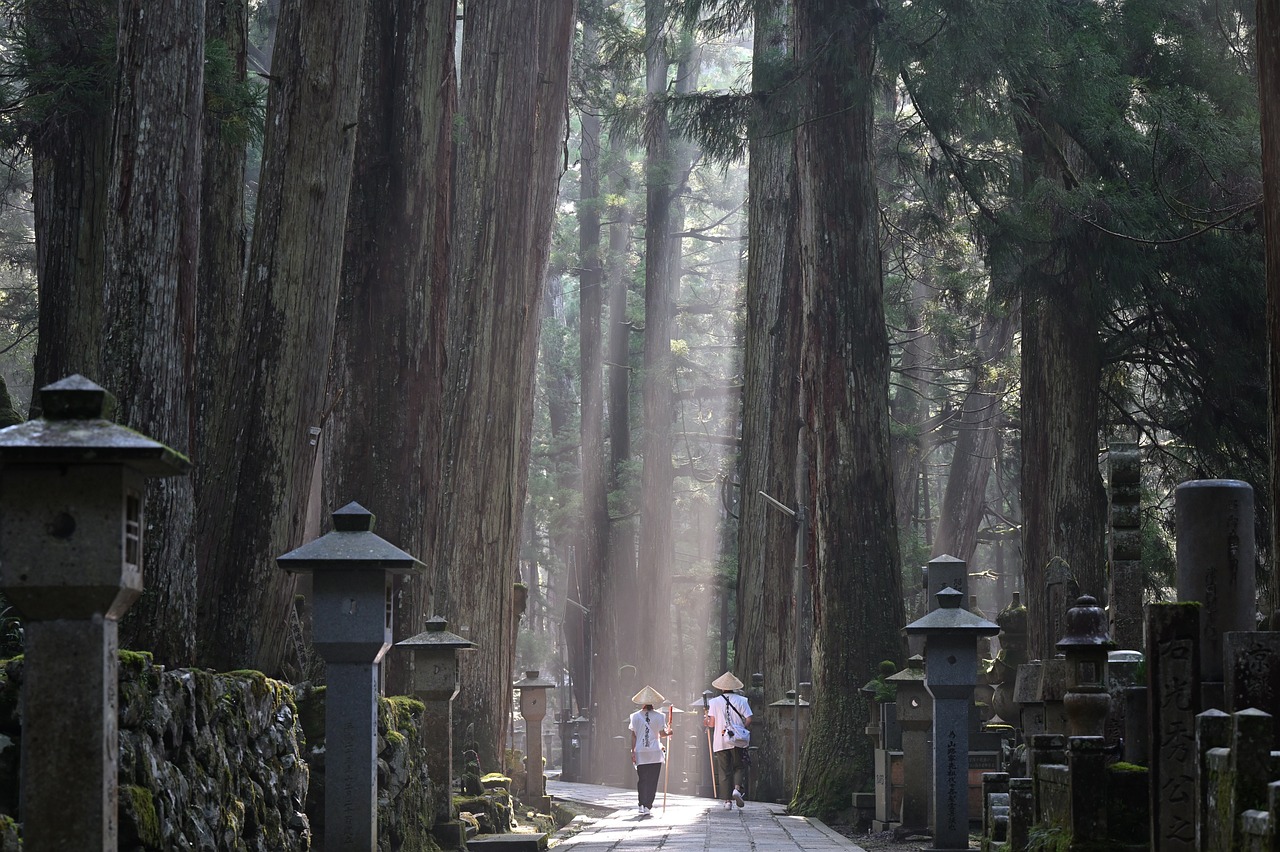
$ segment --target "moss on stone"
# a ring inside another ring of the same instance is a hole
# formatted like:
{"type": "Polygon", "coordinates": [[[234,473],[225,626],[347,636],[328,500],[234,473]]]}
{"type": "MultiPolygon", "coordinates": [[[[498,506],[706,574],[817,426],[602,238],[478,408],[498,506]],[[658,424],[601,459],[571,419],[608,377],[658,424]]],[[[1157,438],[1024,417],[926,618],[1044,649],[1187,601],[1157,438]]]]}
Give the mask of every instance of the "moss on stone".
{"type": "Polygon", "coordinates": [[[131,824],[138,841],[148,849],[162,849],[163,839],[154,800],[151,791],[143,787],[135,785],[122,785],[119,789],[119,801],[124,820],[131,824]]]}

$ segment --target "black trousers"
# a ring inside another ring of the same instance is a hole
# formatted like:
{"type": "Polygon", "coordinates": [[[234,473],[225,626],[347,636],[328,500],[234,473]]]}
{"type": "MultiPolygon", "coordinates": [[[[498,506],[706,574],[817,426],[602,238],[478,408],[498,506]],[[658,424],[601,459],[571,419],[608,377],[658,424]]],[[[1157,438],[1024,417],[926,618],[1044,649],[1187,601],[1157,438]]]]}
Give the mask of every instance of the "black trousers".
{"type": "Polygon", "coordinates": [[[659,763],[636,764],[637,780],[638,802],[640,806],[651,808],[655,799],[659,779],[663,764],[659,763]]]}

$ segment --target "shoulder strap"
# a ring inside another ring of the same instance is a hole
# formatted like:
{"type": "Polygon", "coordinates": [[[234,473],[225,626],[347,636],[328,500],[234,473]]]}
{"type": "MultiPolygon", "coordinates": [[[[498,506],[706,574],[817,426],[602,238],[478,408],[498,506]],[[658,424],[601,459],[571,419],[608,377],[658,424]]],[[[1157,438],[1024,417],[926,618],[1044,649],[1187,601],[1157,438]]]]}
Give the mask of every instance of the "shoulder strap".
{"type": "Polygon", "coordinates": [[[736,707],[730,699],[727,693],[721,696],[724,700],[728,708],[733,710],[734,714],[745,723],[745,719],[741,713],[736,707]]]}

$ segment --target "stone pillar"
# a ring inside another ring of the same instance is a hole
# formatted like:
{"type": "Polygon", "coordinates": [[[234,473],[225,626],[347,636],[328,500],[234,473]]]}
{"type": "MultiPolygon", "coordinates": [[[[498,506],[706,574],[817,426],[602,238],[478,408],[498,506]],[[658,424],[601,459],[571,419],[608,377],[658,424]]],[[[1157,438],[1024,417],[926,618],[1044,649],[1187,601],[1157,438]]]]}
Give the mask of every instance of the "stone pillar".
{"type": "Polygon", "coordinates": [[[25,673],[21,698],[22,732],[20,777],[23,848],[29,852],[116,852],[118,784],[118,622],[143,591],[144,493],[147,477],[185,474],[190,462],[169,448],[112,422],[115,400],[106,390],[80,376],[71,376],[40,390],[44,417],[0,430],[0,589],[24,619],[25,673]]]}
{"type": "Polygon", "coordinates": [[[371,852],[377,848],[377,732],[378,664],[392,644],[392,575],[417,572],[423,563],[373,533],[374,515],[354,501],[332,514],[333,531],[277,558],[278,565],[288,572],[313,574],[313,645],[326,663],[325,732],[326,737],[324,826],[323,847],[327,852],[371,852]]]}
{"type": "Polygon", "coordinates": [[[1208,827],[1211,815],[1211,790],[1208,753],[1214,749],[1225,749],[1230,747],[1232,732],[1231,716],[1219,709],[1209,709],[1197,716],[1195,732],[1196,742],[1196,847],[1201,852],[1214,852],[1208,827]]]}
{"type": "Polygon", "coordinates": [[[1009,779],[1010,808],[1009,813],[1009,844],[1010,852],[1026,852],[1028,846],[1030,829],[1034,821],[1033,806],[1032,779],[1027,777],[1009,779]]]}
{"type": "Polygon", "coordinates": [[[1275,744],[1272,740],[1273,720],[1271,714],[1255,708],[1249,708],[1232,714],[1231,770],[1232,786],[1229,812],[1232,816],[1233,837],[1230,848],[1240,848],[1239,840],[1235,835],[1239,830],[1239,815],[1246,810],[1261,810],[1268,805],[1268,785],[1274,779],[1271,755],[1275,744]]]}
{"type": "Polygon", "coordinates": [[[1201,620],[1200,667],[1203,706],[1222,706],[1224,634],[1229,631],[1250,631],[1256,628],[1255,591],[1254,495],[1251,485],[1237,480],[1195,480],[1183,483],[1175,489],[1177,536],[1177,589],[1179,602],[1198,601],[1205,607],[1201,620]]]}
{"type": "Polygon", "coordinates": [[[546,715],[546,691],[556,685],[552,680],[541,678],[538,670],[529,670],[523,680],[515,682],[514,687],[520,690],[520,712],[526,723],[526,803],[538,803],[541,813],[550,813],[550,802],[545,791],[542,750],[542,723],[546,715]]]}
{"type": "Polygon", "coordinates": [[[1148,688],[1144,685],[1124,688],[1124,729],[1123,738],[1124,746],[1123,759],[1127,762],[1145,766],[1149,766],[1148,688]]]}
{"type": "Polygon", "coordinates": [[[1151,848],[1167,852],[1192,852],[1196,847],[1194,816],[1196,795],[1195,718],[1200,712],[1200,668],[1201,605],[1184,604],[1150,604],[1147,608],[1147,657],[1149,738],[1151,781],[1151,848]]]}
{"type": "Polygon", "coordinates": [[[1068,755],[1071,819],[1071,835],[1073,847],[1090,848],[1091,843],[1096,848],[1104,848],[1108,840],[1107,819],[1107,800],[1106,749],[1103,736],[1073,736],[1068,739],[1068,755]]]}
{"type": "Polygon", "coordinates": [[[968,771],[969,721],[977,675],[977,638],[999,633],[999,626],[961,608],[964,593],[948,587],[937,593],[938,608],[904,628],[905,633],[925,636],[926,687],[934,699],[933,728],[933,850],[968,850],[969,809],[968,796],[968,771]]]}
{"type": "Polygon", "coordinates": [[[1140,456],[1137,443],[1117,442],[1109,444],[1109,503],[1110,537],[1109,541],[1110,575],[1109,611],[1111,636],[1118,648],[1134,650],[1142,647],[1142,585],[1140,515],[1141,475],[1140,456]]]}
{"type": "Polygon", "coordinates": [[[896,685],[896,712],[902,734],[903,794],[900,822],[902,832],[920,833],[929,827],[930,801],[931,755],[929,740],[933,716],[933,700],[925,685],[924,659],[915,654],[907,661],[907,667],[886,679],[896,685]]]}
{"type": "Polygon", "coordinates": [[[983,805],[982,836],[985,841],[997,840],[1003,842],[1006,838],[1002,836],[997,838],[995,828],[996,807],[1000,809],[999,814],[1004,817],[1003,827],[1007,828],[1009,797],[1009,774],[1004,772],[987,772],[982,774],[982,799],[983,805]]]}
{"type": "Polygon", "coordinates": [[[926,601],[932,610],[938,606],[937,594],[945,588],[950,588],[962,593],[960,606],[967,609],[969,601],[967,563],[963,560],[944,554],[929,560],[926,571],[926,601]]]}
{"type": "Polygon", "coordinates": [[[447,630],[447,621],[438,615],[427,620],[425,631],[398,643],[395,647],[406,649],[410,655],[409,668],[412,694],[423,702],[425,709],[422,726],[422,736],[433,793],[435,809],[433,835],[444,848],[465,848],[465,829],[456,822],[452,801],[453,756],[452,703],[459,691],[459,652],[475,650],[474,643],[447,630]]]}

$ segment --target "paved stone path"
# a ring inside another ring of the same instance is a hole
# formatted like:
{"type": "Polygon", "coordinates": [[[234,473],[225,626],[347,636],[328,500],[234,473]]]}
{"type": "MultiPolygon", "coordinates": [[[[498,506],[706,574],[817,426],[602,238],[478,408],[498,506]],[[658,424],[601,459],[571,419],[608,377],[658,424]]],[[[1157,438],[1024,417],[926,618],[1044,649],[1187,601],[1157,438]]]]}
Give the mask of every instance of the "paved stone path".
{"type": "Polygon", "coordinates": [[[547,793],[556,799],[587,804],[612,811],[605,817],[579,817],[551,837],[554,849],[576,852],[753,852],[837,852],[865,852],[856,844],[814,819],[786,815],[783,805],[748,801],[743,809],[722,810],[722,803],[706,798],[668,795],[665,812],[662,807],[663,795],[659,788],[653,815],[639,815],[635,790],[547,780],[547,793]]]}

